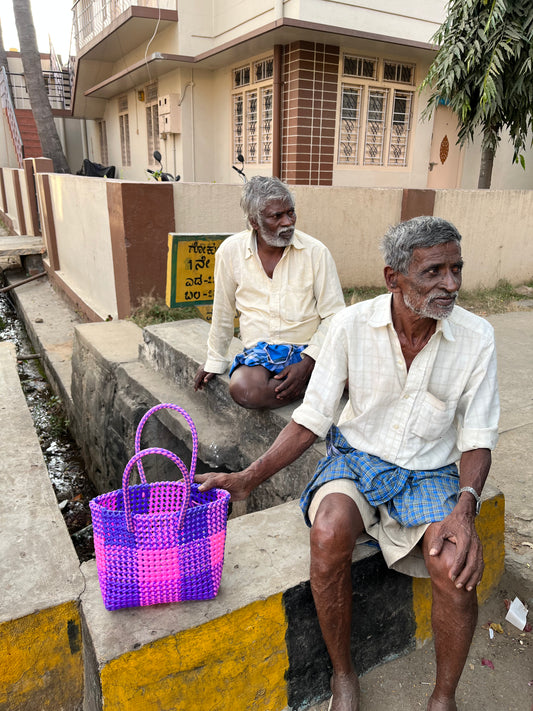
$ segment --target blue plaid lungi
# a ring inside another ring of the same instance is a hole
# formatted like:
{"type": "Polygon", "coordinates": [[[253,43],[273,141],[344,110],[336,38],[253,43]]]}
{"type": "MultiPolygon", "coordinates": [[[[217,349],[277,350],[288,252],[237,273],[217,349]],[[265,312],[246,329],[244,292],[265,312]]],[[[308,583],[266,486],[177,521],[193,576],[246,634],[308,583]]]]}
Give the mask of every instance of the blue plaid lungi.
{"type": "Polygon", "coordinates": [[[456,504],[459,487],[459,476],[457,466],[453,463],[438,469],[426,471],[407,470],[385,461],[376,456],[352,448],[334,424],[326,437],[327,456],[319,461],[314,476],[305,489],[301,497],[300,503],[307,525],[311,525],[308,516],[308,509],[314,492],[326,482],[344,478],[353,480],[357,488],[372,506],[386,504],[389,515],[405,528],[442,520],[452,511],[456,504]]]}
{"type": "Polygon", "coordinates": [[[276,345],[268,344],[265,342],[258,342],[255,346],[246,349],[235,357],[232,364],[229,373],[230,377],[237,366],[242,365],[253,366],[260,365],[272,372],[277,373],[281,372],[287,366],[302,361],[301,353],[308,346],[304,345],[286,345],[282,344],[276,345]]]}

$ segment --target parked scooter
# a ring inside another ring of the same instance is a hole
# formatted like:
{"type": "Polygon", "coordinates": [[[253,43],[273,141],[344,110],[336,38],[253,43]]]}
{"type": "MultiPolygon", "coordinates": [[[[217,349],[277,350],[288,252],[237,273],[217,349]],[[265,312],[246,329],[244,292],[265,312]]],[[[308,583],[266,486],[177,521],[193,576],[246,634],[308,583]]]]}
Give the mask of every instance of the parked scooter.
{"type": "Polygon", "coordinates": [[[242,164],[240,169],[234,165],[232,165],[232,167],[241,177],[244,183],[246,183],[247,179],[244,173],[244,158],[242,154],[238,154],[237,159],[241,164],[242,164]]]}
{"type": "Polygon", "coordinates": [[[160,152],[156,150],[153,154],[155,160],[161,167],[157,170],[152,170],[147,167],[146,171],[149,175],[149,180],[154,180],[160,182],[176,182],[180,180],[180,175],[176,175],[175,177],[171,174],[167,172],[163,171],[162,161],[162,157],[160,152]]]}

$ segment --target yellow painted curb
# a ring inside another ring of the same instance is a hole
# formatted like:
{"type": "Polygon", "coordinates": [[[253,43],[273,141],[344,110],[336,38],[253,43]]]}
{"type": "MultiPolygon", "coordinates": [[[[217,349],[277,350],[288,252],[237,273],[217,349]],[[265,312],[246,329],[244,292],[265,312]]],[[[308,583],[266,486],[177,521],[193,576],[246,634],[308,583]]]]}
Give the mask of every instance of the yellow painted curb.
{"type": "Polygon", "coordinates": [[[77,708],[81,704],[83,692],[83,667],[81,629],[77,603],[73,601],[17,619],[0,624],[0,658],[1,662],[0,687],[0,708],[6,711],[22,709],[34,709],[39,711],[77,708]]]}
{"type": "Polygon", "coordinates": [[[280,593],[200,626],[154,642],[107,663],[101,671],[103,706],[106,711],[145,711],[149,709],[172,709],[176,711],[190,711],[194,709],[208,709],[212,711],[271,711],[287,707],[287,693],[285,677],[289,663],[285,640],[287,624],[280,593]]]}
{"type": "MultiPolygon", "coordinates": [[[[500,493],[483,502],[480,513],[476,521],[476,528],[483,545],[485,567],[482,581],[478,587],[478,600],[481,604],[486,601],[497,585],[504,571],[505,547],[504,543],[505,513],[505,503],[503,494],[500,493]]],[[[431,618],[431,605],[432,597],[430,580],[426,578],[413,578],[413,609],[415,617],[416,629],[415,635],[417,646],[421,646],[432,637],[431,618]]]]}

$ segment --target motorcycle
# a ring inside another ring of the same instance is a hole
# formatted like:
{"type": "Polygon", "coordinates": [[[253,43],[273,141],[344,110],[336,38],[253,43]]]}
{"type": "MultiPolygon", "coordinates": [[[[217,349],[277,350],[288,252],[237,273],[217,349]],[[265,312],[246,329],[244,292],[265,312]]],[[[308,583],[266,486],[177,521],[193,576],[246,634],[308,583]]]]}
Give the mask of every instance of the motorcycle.
{"type": "Polygon", "coordinates": [[[242,154],[238,154],[237,158],[238,162],[242,164],[240,168],[239,168],[234,165],[232,165],[232,167],[241,177],[244,183],[248,182],[245,174],[244,171],[244,158],[242,154]]]}
{"type": "Polygon", "coordinates": [[[180,180],[180,175],[173,176],[173,175],[163,170],[162,161],[162,157],[160,152],[156,150],[153,152],[153,156],[156,162],[159,163],[160,167],[158,170],[154,170],[147,168],[146,171],[149,175],[149,180],[154,180],[160,182],[176,182],[180,180]]]}

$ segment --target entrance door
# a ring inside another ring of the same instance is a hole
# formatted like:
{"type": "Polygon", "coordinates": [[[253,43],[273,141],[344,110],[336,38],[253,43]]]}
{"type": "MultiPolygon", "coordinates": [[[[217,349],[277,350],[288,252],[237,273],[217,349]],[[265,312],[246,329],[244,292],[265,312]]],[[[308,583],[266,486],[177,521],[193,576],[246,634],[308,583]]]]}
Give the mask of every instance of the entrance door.
{"type": "Polygon", "coordinates": [[[463,152],[457,144],[457,118],[450,108],[439,104],[435,113],[427,184],[427,188],[454,188],[459,187],[462,169],[463,152]]]}

